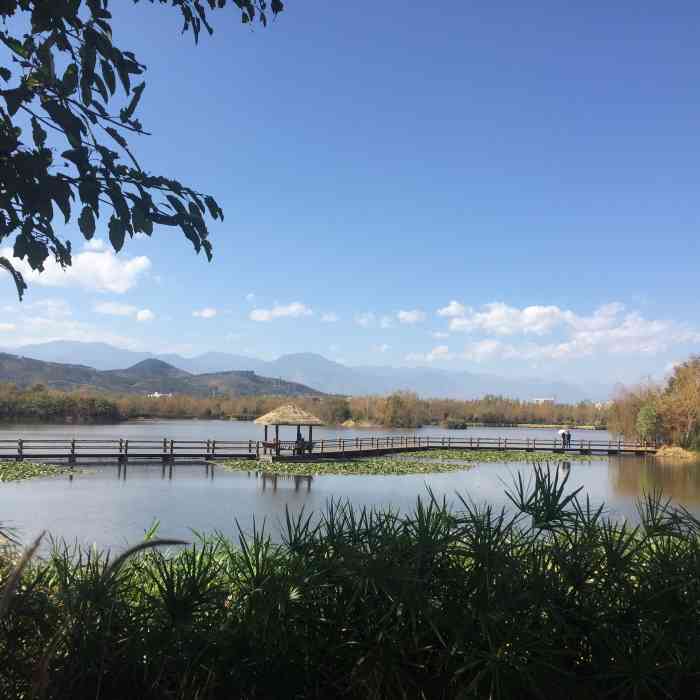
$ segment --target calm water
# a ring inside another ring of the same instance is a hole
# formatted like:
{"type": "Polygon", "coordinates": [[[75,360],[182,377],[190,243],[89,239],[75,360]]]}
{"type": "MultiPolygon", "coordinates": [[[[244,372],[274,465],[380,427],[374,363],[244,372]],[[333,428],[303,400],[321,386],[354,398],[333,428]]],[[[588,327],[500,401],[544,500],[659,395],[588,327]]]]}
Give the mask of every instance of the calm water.
{"type": "MultiPolygon", "coordinates": [[[[322,510],[330,498],[349,499],[353,504],[373,506],[391,505],[408,511],[428,487],[456,503],[455,492],[472,501],[505,504],[504,490],[519,470],[529,474],[530,465],[485,463],[468,470],[444,474],[396,476],[315,476],[310,479],[274,478],[196,465],[178,465],[163,470],[160,464],[90,467],[91,473],[5,484],[0,484],[0,521],[16,528],[23,541],[45,528],[58,537],[117,548],[138,541],[155,518],[161,521],[160,535],[189,538],[190,528],[203,531],[219,530],[234,535],[236,519],[247,529],[254,515],[258,523],[265,517],[273,532],[287,505],[292,509],[322,510]]],[[[635,498],[646,489],[661,488],[674,500],[700,515],[700,465],[664,465],[646,457],[596,458],[593,462],[571,462],[568,468],[572,488],[582,485],[595,503],[605,502],[613,515],[635,519],[635,498]]],[[[15,437],[98,437],[206,439],[257,439],[261,429],[250,423],[207,421],[158,421],[111,426],[2,426],[0,433],[15,437]]],[[[466,431],[419,430],[416,434],[555,438],[556,430],[474,428],[466,431]]],[[[373,431],[316,430],[317,437],[368,435],[373,431]]],[[[574,431],[574,439],[608,440],[607,432],[574,431]]]]}

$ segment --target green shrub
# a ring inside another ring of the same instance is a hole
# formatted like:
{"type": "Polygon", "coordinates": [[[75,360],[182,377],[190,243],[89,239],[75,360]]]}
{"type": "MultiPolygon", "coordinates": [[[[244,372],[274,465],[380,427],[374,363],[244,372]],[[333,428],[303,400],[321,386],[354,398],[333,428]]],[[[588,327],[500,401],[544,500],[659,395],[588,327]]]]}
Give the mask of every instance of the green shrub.
{"type": "MultiPolygon", "coordinates": [[[[320,516],[288,513],[276,545],[261,527],[239,536],[235,544],[221,534],[195,536],[195,545],[182,549],[137,551],[111,564],[109,555],[55,543],[49,557],[27,565],[12,596],[0,594],[0,698],[127,698],[395,698],[426,699],[688,698],[697,697],[700,649],[700,522],[685,510],[673,508],[656,493],[639,500],[640,527],[611,520],[577,491],[569,492],[556,470],[537,466],[533,485],[520,478],[508,495],[514,507],[508,512],[461,499],[454,509],[430,495],[405,516],[391,510],[357,509],[332,501],[320,516]]],[[[14,563],[8,556],[0,560],[0,582],[10,581],[14,563]]]]}

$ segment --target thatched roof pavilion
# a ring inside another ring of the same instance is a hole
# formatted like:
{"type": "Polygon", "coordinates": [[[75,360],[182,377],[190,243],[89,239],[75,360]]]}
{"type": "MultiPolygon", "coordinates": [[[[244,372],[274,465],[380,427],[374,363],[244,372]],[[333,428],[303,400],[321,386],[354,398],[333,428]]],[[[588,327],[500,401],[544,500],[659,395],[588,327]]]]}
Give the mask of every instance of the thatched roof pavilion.
{"type": "Polygon", "coordinates": [[[279,426],[297,426],[297,444],[299,445],[297,454],[303,454],[304,450],[311,452],[313,448],[312,431],[314,425],[323,425],[323,421],[312,414],[292,404],[288,404],[277,408],[258,418],[254,422],[265,426],[264,439],[264,449],[266,454],[268,447],[273,448],[276,454],[280,454],[279,431],[279,426]],[[268,428],[271,424],[275,426],[275,441],[274,446],[268,443],[268,428]],[[308,441],[305,445],[301,437],[301,426],[308,426],[308,441]]]}
{"type": "Polygon", "coordinates": [[[292,404],[288,404],[277,408],[258,418],[253,422],[263,425],[306,426],[323,425],[323,421],[312,414],[292,404]]]}

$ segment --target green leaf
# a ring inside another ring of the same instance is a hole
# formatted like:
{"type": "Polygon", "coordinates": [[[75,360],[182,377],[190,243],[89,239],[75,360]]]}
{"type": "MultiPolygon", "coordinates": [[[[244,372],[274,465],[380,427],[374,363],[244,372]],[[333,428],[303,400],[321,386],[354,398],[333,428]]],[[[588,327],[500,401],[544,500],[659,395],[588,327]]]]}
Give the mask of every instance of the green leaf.
{"type": "Polygon", "coordinates": [[[117,216],[111,216],[109,223],[109,239],[115,251],[119,252],[123,246],[126,232],[126,228],[123,222],[117,216]]]}
{"type": "Polygon", "coordinates": [[[98,181],[93,178],[82,178],[79,185],[79,194],[81,201],[85,204],[89,204],[96,213],[99,213],[99,199],[100,187],[98,181]]]}
{"type": "Polygon", "coordinates": [[[113,69],[109,62],[105,60],[100,61],[101,64],[102,74],[106,84],[112,96],[115,92],[116,88],[116,77],[113,69]]]}
{"type": "Polygon", "coordinates": [[[29,58],[29,53],[22,43],[14,37],[9,36],[5,34],[0,34],[0,40],[11,50],[18,55],[25,59],[29,58]]]}
{"type": "Polygon", "coordinates": [[[31,120],[32,125],[32,129],[33,139],[36,147],[40,149],[44,147],[47,136],[47,134],[40,124],[37,118],[33,116],[31,120]]]}
{"type": "Polygon", "coordinates": [[[122,147],[126,149],[128,145],[126,140],[114,127],[108,127],[104,130],[122,147]]]}
{"type": "Polygon", "coordinates": [[[187,216],[187,211],[182,202],[178,198],[173,195],[166,195],[166,197],[176,211],[180,214],[187,216]]]}
{"type": "Polygon", "coordinates": [[[145,81],[134,88],[132,98],[128,106],[120,112],[120,118],[122,122],[126,122],[130,119],[139,103],[142,94],[145,87],[145,81]]]}
{"type": "Polygon", "coordinates": [[[130,219],[130,212],[128,206],[119,186],[113,181],[111,181],[107,193],[114,207],[117,216],[125,225],[129,223],[130,219]]]}
{"type": "Polygon", "coordinates": [[[51,197],[56,203],[63,214],[65,219],[65,223],[68,223],[70,219],[71,209],[70,201],[72,198],[72,191],[69,184],[63,179],[55,176],[52,180],[52,184],[51,197]]]}
{"type": "Polygon", "coordinates": [[[78,69],[76,63],[71,63],[66,69],[61,80],[61,85],[62,89],[66,95],[71,95],[78,89],[78,69]]]}
{"type": "Polygon", "coordinates": [[[83,208],[80,216],[78,222],[81,232],[87,240],[91,240],[94,235],[96,228],[94,215],[91,207],[86,205],[83,208]]]}
{"type": "Polygon", "coordinates": [[[23,102],[27,100],[30,95],[29,91],[23,86],[10,90],[2,91],[2,94],[6,102],[9,114],[13,116],[16,114],[23,102]]]}
{"type": "Polygon", "coordinates": [[[12,75],[10,70],[4,67],[0,67],[0,77],[2,77],[5,81],[9,81],[10,80],[12,75]]]}
{"type": "Polygon", "coordinates": [[[59,126],[63,129],[70,144],[75,148],[80,148],[82,144],[82,135],[86,130],[85,126],[81,120],[60,104],[54,100],[49,100],[44,103],[44,109],[59,126]]]}
{"type": "Polygon", "coordinates": [[[0,257],[0,267],[9,273],[12,277],[15,284],[19,299],[21,301],[26,290],[27,286],[20,272],[17,271],[10,262],[10,261],[3,257],[0,257]]]}

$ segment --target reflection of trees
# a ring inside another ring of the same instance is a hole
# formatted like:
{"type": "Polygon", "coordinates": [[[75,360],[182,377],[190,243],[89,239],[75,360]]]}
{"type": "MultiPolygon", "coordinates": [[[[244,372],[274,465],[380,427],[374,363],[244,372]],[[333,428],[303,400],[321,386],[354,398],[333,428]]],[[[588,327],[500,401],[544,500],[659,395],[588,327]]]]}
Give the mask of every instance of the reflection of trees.
{"type": "Polygon", "coordinates": [[[674,464],[657,461],[652,458],[644,459],[636,459],[629,457],[623,457],[616,460],[611,459],[609,470],[611,484],[616,495],[636,496],[644,492],[649,492],[655,489],[660,490],[667,496],[678,502],[687,503],[695,503],[700,502],[700,464],[674,464]]]}

